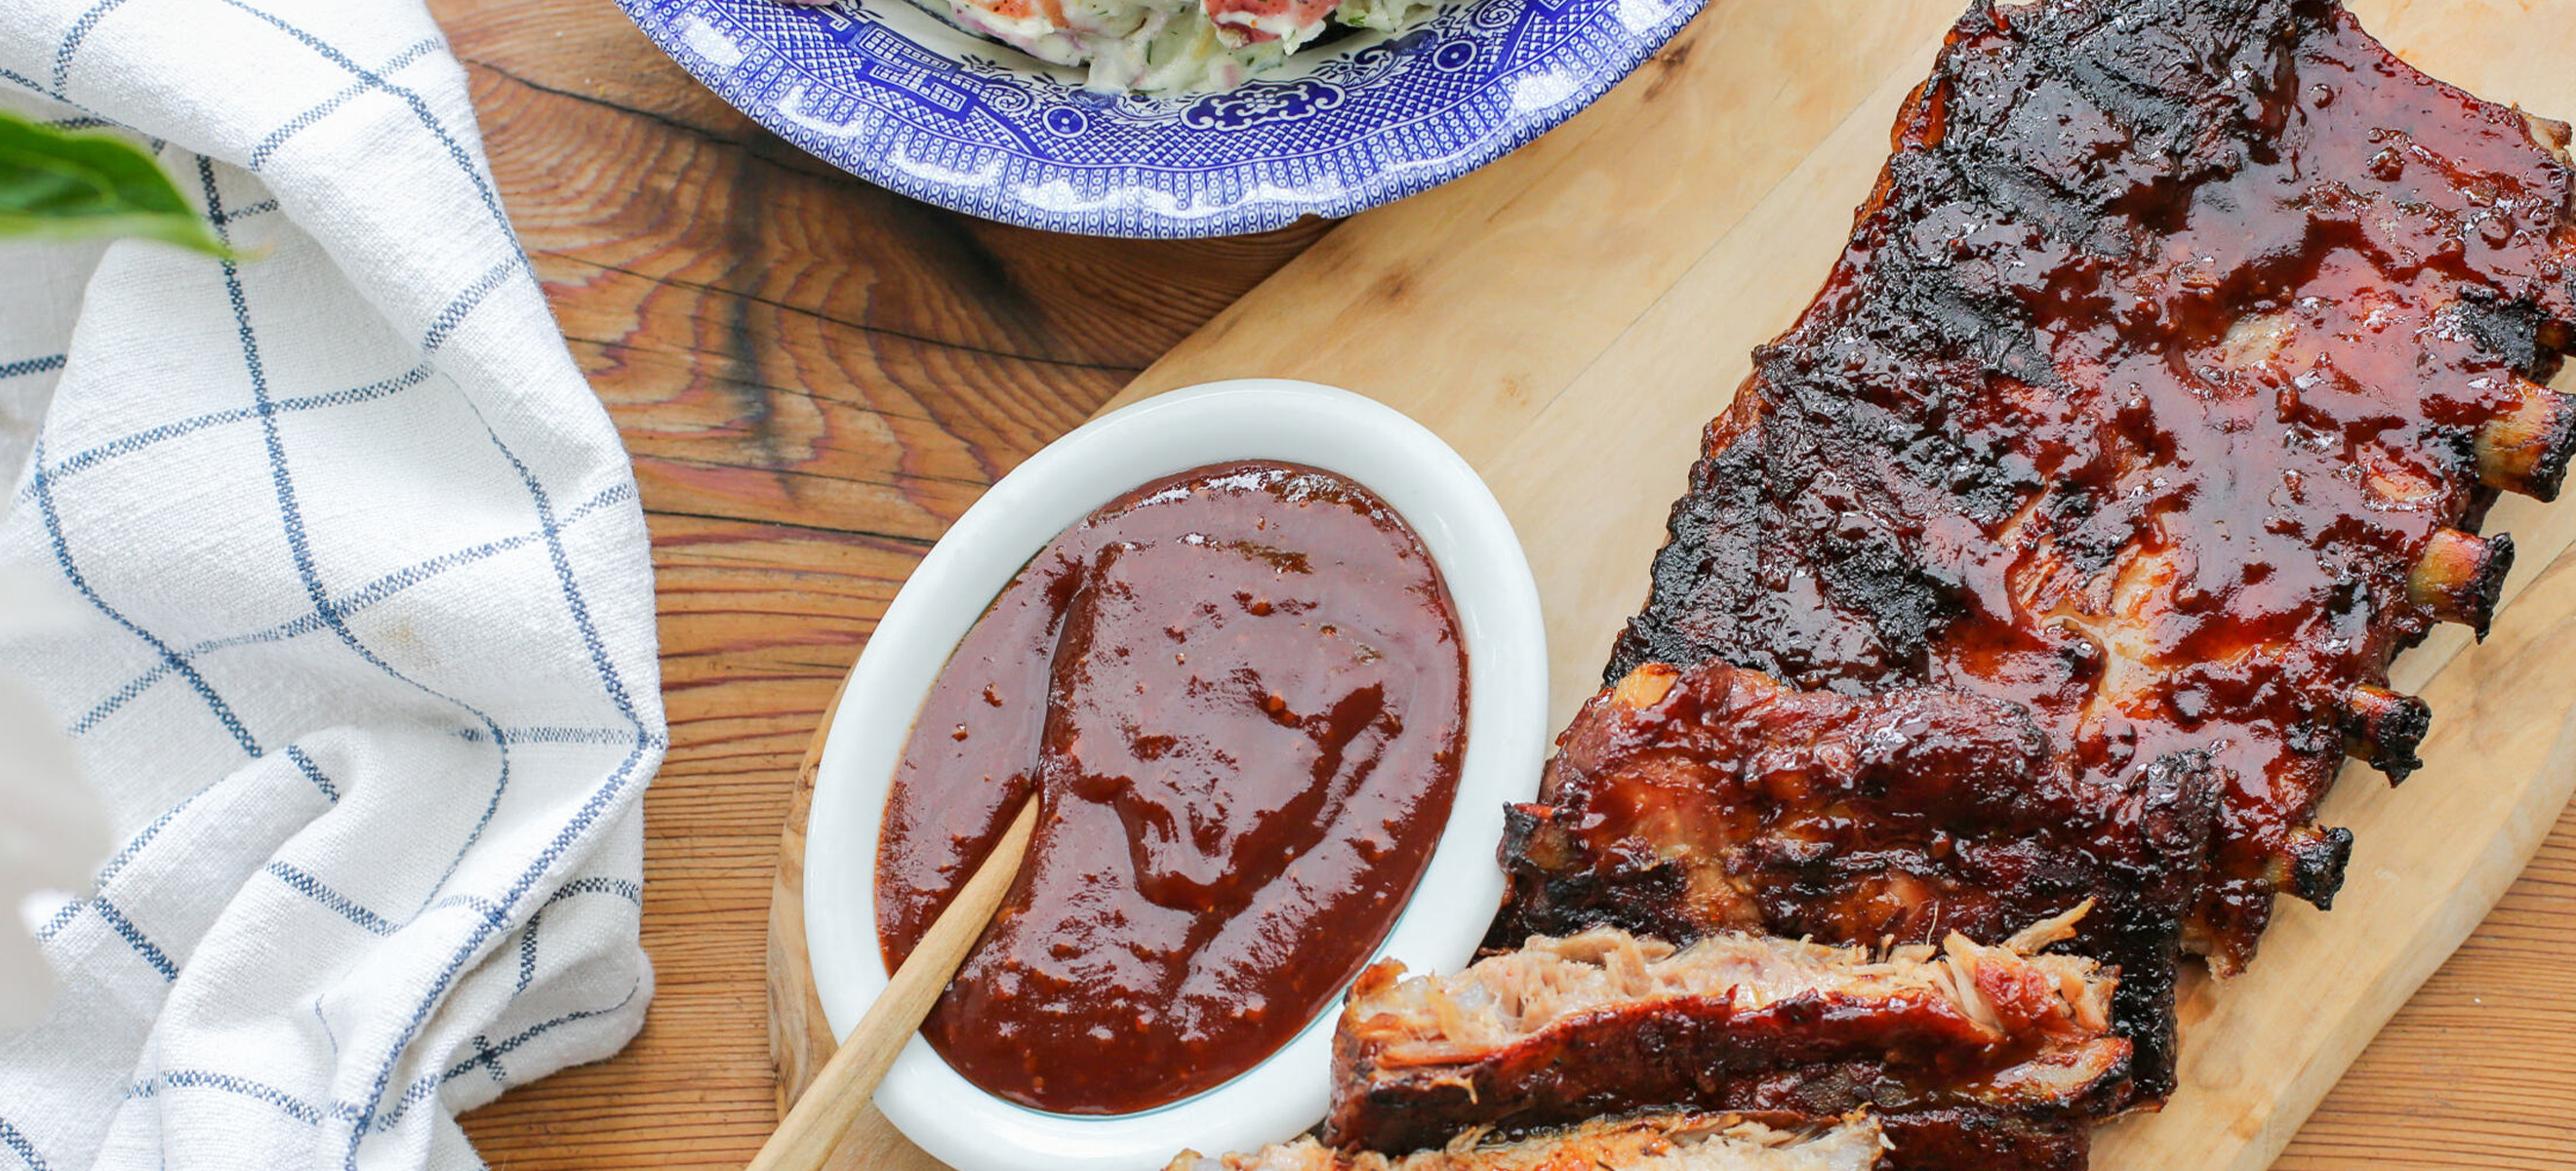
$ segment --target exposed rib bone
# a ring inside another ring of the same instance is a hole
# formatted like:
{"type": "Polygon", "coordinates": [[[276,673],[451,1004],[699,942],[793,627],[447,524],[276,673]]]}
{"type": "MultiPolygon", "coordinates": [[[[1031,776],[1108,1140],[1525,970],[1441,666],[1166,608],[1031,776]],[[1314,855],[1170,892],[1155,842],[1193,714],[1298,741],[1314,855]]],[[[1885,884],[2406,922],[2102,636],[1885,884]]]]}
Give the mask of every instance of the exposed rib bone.
{"type": "Polygon", "coordinates": [[[2349,829],[2323,827],[2312,824],[2293,829],[2287,849],[2275,856],[2271,869],[2276,888],[2313,904],[2321,910],[2331,909],[2334,894],[2340,889],[2354,839],[2349,829]]]}
{"type": "Polygon", "coordinates": [[[2422,764],[2415,752],[2429,728],[2431,710],[2422,700],[2376,685],[2364,684],[2353,689],[2346,697],[2343,730],[2347,755],[2366,761],[2389,778],[2392,784],[2400,782],[2422,764]]]}
{"type": "Polygon", "coordinates": [[[2545,501],[2554,499],[2562,486],[2572,455],[2576,455],[2576,408],[2563,395],[2517,377],[2518,402],[2483,427],[2474,443],[2480,482],[2497,489],[2525,494],[2545,501]]]}
{"type": "Polygon", "coordinates": [[[2513,558],[2512,538],[2502,533],[2488,539],[2455,529],[2446,529],[2435,532],[2408,580],[2410,600],[2430,611],[2436,619],[2468,624],[2482,640],[2487,631],[2513,558]]]}

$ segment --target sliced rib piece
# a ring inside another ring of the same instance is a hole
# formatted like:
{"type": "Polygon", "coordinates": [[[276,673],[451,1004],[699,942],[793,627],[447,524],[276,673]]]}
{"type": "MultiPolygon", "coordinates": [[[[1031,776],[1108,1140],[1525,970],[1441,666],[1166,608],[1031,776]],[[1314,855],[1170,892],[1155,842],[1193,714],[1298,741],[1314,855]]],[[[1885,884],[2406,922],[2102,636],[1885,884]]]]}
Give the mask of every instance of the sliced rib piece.
{"type": "Polygon", "coordinates": [[[2143,1063],[2162,1060],[2173,1044],[2168,1005],[2183,913],[2193,905],[2218,806],[2216,778],[2202,753],[2184,752],[2113,781],[2080,775],[2023,707],[1944,688],[1907,688],[1867,697],[1793,690],[1767,675],[1710,661],[1684,671],[1648,663],[1590,701],[1560,738],[1536,804],[1508,809],[1502,851],[1512,898],[1487,945],[1499,948],[1528,934],[1613,925],[1681,940],[1732,930],[1869,941],[1928,941],[1953,931],[1994,940],[2081,903],[2094,908],[2074,928],[2073,951],[2119,966],[2116,1019],[2126,1019],[2143,1063]]]}
{"type": "MultiPolygon", "coordinates": [[[[1900,116],[1891,157],[1824,289],[1713,423],[1654,568],[1651,599],[1617,644],[1605,681],[1648,663],[1723,661],[1804,687],[1862,694],[1941,686],[2019,708],[2068,764],[2034,772],[2049,793],[2094,794],[2103,850],[2090,871],[2005,873],[1963,886],[1915,879],[1954,874],[1959,835],[1907,834],[1864,851],[1818,852],[1815,897],[1776,887],[1760,907],[1766,928],[1869,943],[1894,920],[1933,931],[2000,906],[2028,911],[2125,881],[2193,888],[2179,914],[2162,897],[2104,904],[2090,935],[2139,941],[2172,932],[2223,975],[2251,960],[2277,892],[2330,902],[2351,838],[2311,819],[2347,752],[2402,772],[2423,729],[2422,706],[2383,690],[2389,657],[2443,619],[2485,627],[2510,562],[2510,544],[2475,533],[2497,490],[2554,495],[2576,441],[2576,410],[2549,388],[2576,319],[2566,129],[2431,80],[2390,54],[2330,0],[2039,0],[1972,9],[1900,116]],[[2206,855],[2162,852],[2157,772],[2205,758],[2219,801],[2206,855]],[[1871,869],[1895,906],[1851,901],[1850,886],[1871,869]]],[[[2171,980],[2125,952],[2121,1026],[2141,1042],[2137,1085],[2150,1097],[2171,1089],[2170,1010],[2143,997],[2171,980]]],[[[1669,819],[1635,826],[1639,864],[1698,830],[1669,819]]],[[[1584,925],[1518,906],[1508,929],[1562,933],[1584,925]]],[[[1787,835],[1768,843],[1784,859],[1814,847],[1787,835]]]]}
{"type": "Polygon", "coordinates": [[[1326,1146],[1309,1137],[1254,1153],[1207,1157],[1189,1151],[1170,1163],[1166,1171],[1869,1171],[1880,1166],[1884,1145],[1877,1122],[1858,1112],[1815,1125],[1787,1116],[1692,1113],[1654,1114],[1619,1120],[1602,1120],[1510,1141],[1487,1141],[1485,1132],[1468,1133],[1444,1149],[1391,1157],[1372,1152],[1350,1154],[1326,1146]]]}
{"type": "Polygon", "coordinates": [[[2029,953],[2068,933],[2062,918],[1995,948],[1952,934],[1941,949],[1916,944],[1886,953],[1736,933],[1713,934],[1685,948],[1607,928],[1561,939],[1538,938],[1448,976],[1403,977],[1400,964],[1379,963],[1356,983],[1336,1033],[1334,1091],[1322,1138],[1340,1148],[1402,1151],[1438,1145],[1475,1127],[1545,1127],[1594,1116],[1673,1106],[1827,1116],[1865,1104],[1876,1109],[1895,1144],[1894,1167],[1975,1166],[1993,1169],[2082,1167],[2088,1122],[2122,1097],[2132,1047],[2108,1028],[2112,976],[2089,959],[2029,953]]]}

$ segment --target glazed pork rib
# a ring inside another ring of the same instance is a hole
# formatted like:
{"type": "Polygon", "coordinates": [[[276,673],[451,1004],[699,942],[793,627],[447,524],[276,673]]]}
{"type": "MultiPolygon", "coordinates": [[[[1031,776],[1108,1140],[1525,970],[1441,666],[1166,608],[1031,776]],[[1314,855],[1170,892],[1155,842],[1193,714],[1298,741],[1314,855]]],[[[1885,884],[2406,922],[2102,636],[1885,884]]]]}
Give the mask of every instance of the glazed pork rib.
{"type": "Polygon", "coordinates": [[[2117,788],[2083,775],[2022,706],[1943,687],[1909,687],[1869,696],[1794,689],[1767,675],[1711,660],[1685,670],[1646,663],[1589,702],[1562,736],[1541,787],[1549,803],[1508,808],[1502,853],[1512,885],[1508,926],[1610,923],[1674,940],[1765,930],[1870,941],[1951,933],[1997,940],[2078,904],[2091,909],[2072,929],[2078,951],[2121,967],[2112,1016],[2159,1027],[2125,1029],[2145,1065],[2163,1060],[2173,1041],[2162,1007],[2171,1001],[2175,924],[2194,899],[2214,826],[2218,791],[2206,754],[2186,751],[2124,776],[2117,788]],[[1855,932],[1850,924],[1884,924],[1876,937],[1855,932]],[[1928,907],[1940,918],[1914,921],[1928,907]]]}
{"type": "MultiPolygon", "coordinates": [[[[2402,778],[2429,713],[2386,687],[2389,658],[2443,620],[2484,629],[2512,556],[2508,539],[2475,535],[2496,492],[2555,495],[2576,442],[2576,409],[2547,388],[2576,321],[2567,129],[2433,81],[2386,51],[2332,0],[2040,0],[1971,9],[1900,116],[1891,157],[1826,285],[1712,425],[1654,566],[1650,600],[1618,641],[1605,682],[1649,664],[1732,664],[1802,689],[1950,709],[1973,698],[2048,759],[1958,770],[1940,783],[1880,772],[1845,809],[1805,809],[1794,771],[1769,770],[1763,752],[1802,752],[1812,730],[1755,728],[1729,742],[1596,699],[1567,744],[1595,758],[1558,767],[1504,849],[1516,892],[1489,944],[1607,924],[1690,935],[1720,924],[1852,942],[1921,942],[2103,899],[2074,948],[2120,967],[2119,1028],[2139,1043],[2134,1082],[2143,1099],[2171,1090],[2171,971],[2185,952],[2228,974],[2252,958],[2278,892],[2327,905],[2340,881],[2350,834],[2313,824],[2316,806],[2348,753],[2402,778]],[[1710,740],[1706,794],[1683,807],[1631,799],[1643,769],[1690,769],[1640,745],[1653,735],[1710,740]],[[1688,860],[1722,838],[1726,892],[1688,860]],[[2025,800],[2072,821],[2024,831],[2025,800]]],[[[1683,702],[1727,713],[1745,679],[1711,673],[1682,680],[1683,702]]]]}
{"type": "Polygon", "coordinates": [[[1166,1171],[1600,1171],[1869,1171],[1880,1166],[1885,1146],[1877,1123],[1861,1112],[1815,1125],[1790,1117],[1678,1113],[1586,1122],[1575,1127],[1510,1141],[1485,1142],[1483,1132],[1469,1133],[1445,1149],[1392,1157],[1370,1152],[1348,1154],[1306,1138],[1251,1153],[1210,1157],[1185,1152],[1166,1171]]]}
{"type": "Polygon", "coordinates": [[[2067,934],[2067,915],[1995,948],[1952,935],[1939,950],[1922,944],[1885,952],[1734,933],[1712,934],[1685,948],[1607,928],[1561,939],[1538,938],[1451,975],[1408,977],[1391,961],[1366,971],[1352,991],[1335,1038],[1335,1085],[1322,1139],[1341,1148],[1399,1151],[1436,1146],[1476,1127],[1541,1128],[1606,1114],[1677,1107],[1825,1117],[1872,1102],[1897,1150],[1895,1167],[1966,1166],[2082,1167],[2088,1121],[2124,1095],[2131,1045],[2109,1031],[2110,976],[2090,960],[2032,953],[2067,934]]]}

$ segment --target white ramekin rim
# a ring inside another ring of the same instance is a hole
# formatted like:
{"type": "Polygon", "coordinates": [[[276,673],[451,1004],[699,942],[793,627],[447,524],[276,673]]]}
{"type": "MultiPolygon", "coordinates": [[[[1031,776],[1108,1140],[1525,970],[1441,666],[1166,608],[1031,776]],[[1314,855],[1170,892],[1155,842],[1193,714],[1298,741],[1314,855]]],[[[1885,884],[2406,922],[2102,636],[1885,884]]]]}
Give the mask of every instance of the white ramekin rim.
{"type": "MultiPolygon", "coordinates": [[[[806,835],[803,894],[807,940],[815,984],[835,1035],[846,1035],[888,980],[875,933],[873,879],[883,802],[916,712],[953,648],[1015,572],[1065,528],[1116,496],[1157,477],[1232,459],[1274,459],[1316,466],[1352,478],[1383,497],[1416,530],[1444,574],[1469,654],[1469,737],[1452,812],[1423,877],[1378,953],[1418,970],[1453,970],[1469,960],[1504,892],[1494,855],[1506,803],[1531,798],[1546,748],[1547,658],[1537,585],[1503,510],[1470,466],[1430,431],[1389,407],[1347,391],[1300,381],[1245,378],[1169,392],[1105,415],[1055,441],[1004,477],[957,521],[901,588],[853,668],[820,757],[806,835]]],[[[1146,1171],[1186,1148],[1213,1153],[1284,1139],[1314,1124],[1326,1107],[1332,1008],[1269,1058],[1221,1086],[1156,1110],[1108,1117],[1053,1115],[1003,1101],[969,1084],[916,1035],[879,1089],[877,1105],[915,1144],[962,1171],[1014,1171],[1039,1164],[1064,1171],[1146,1171]]]]}

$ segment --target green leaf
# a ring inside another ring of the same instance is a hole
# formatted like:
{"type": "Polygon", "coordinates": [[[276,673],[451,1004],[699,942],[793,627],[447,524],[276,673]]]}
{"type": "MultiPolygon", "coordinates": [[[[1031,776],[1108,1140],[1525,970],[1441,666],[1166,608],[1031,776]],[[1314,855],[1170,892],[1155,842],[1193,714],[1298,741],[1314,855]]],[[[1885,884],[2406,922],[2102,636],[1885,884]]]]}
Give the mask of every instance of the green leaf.
{"type": "Polygon", "coordinates": [[[0,237],[23,236],[58,239],[138,236],[163,241],[218,256],[230,256],[151,156],[115,135],[91,132],[67,132],[0,113],[0,237]]]}

